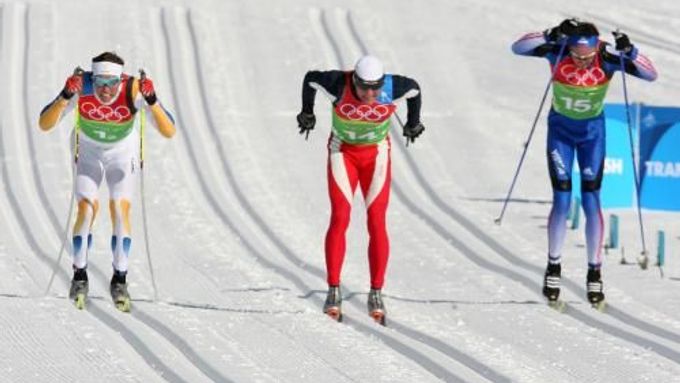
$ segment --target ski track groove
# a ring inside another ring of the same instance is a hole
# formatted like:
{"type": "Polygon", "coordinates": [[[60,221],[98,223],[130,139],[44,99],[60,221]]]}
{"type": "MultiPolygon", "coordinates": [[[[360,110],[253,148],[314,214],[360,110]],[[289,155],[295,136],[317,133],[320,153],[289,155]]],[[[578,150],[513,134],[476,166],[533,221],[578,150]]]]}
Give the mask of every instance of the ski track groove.
{"type": "MultiPolygon", "coordinates": [[[[640,29],[625,25],[626,31],[621,31],[624,32],[629,31],[635,33],[634,40],[645,42],[646,45],[649,45],[659,49],[669,51],[680,55],[680,48],[677,47],[677,43],[660,37],[651,35],[647,32],[640,29]]],[[[593,20],[599,23],[608,25],[613,30],[615,30],[622,26],[611,19],[590,13],[586,13],[588,19],[593,20]]]]}
{"type": "MultiPolygon", "coordinates": [[[[527,262],[515,255],[507,248],[499,243],[462,214],[443,201],[425,179],[414,159],[409,155],[402,141],[398,139],[393,139],[403,152],[409,168],[426,194],[438,209],[455,221],[497,254],[510,263],[535,274],[543,275],[543,269],[527,262]]],[[[481,258],[471,249],[441,225],[428,213],[409,200],[395,181],[395,193],[408,207],[424,220],[443,238],[475,264],[515,281],[534,291],[540,290],[540,284],[517,272],[494,264],[481,258]]],[[[605,323],[587,314],[568,310],[565,314],[591,327],[599,329],[613,336],[654,352],[670,360],[676,364],[680,364],[680,352],[674,350],[657,342],[605,323]]],[[[607,303],[606,315],[610,316],[625,324],[651,334],[680,344],[680,335],[645,322],[607,303]]],[[[585,289],[568,279],[564,278],[562,284],[577,295],[585,296],[585,289]]],[[[348,11],[348,22],[356,40],[361,41],[358,34],[350,13],[348,11]]],[[[363,43],[359,43],[364,54],[369,51],[363,43]]]]}
{"type": "MultiPolygon", "coordinates": [[[[4,159],[2,162],[2,179],[4,186],[5,194],[9,203],[9,207],[14,217],[14,221],[18,224],[29,249],[46,263],[53,265],[50,258],[42,248],[36,239],[27,220],[22,213],[21,205],[17,197],[17,193],[10,182],[8,160],[7,155],[10,151],[7,146],[5,134],[5,128],[0,131],[0,148],[2,148],[4,155],[4,159]]],[[[12,36],[20,36],[27,31],[14,25],[20,23],[19,18],[12,15],[12,8],[9,13],[13,20],[8,23],[10,29],[14,28],[12,36]]],[[[13,105],[12,98],[8,98],[9,104],[8,106],[10,125],[19,125],[15,122],[20,119],[15,116],[17,108],[13,105]]],[[[5,62],[10,72],[13,68],[12,61],[8,60],[5,62]]],[[[14,86],[15,76],[7,82],[10,87],[14,86]]],[[[28,273],[36,284],[38,280],[32,273],[28,273]]],[[[11,162],[16,163],[18,159],[15,155],[11,162]]],[[[26,6],[21,3],[16,3],[15,7],[26,6]]],[[[26,13],[25,19],[28,19],[28,9],[23,9],[26,13]]],[[[26,34],[22,38],[27,46],[26,34]]],[[[10,50],[14,44],[7,49],[10,50]]],[[[17,130],[17,126],[13,127],[17,130]]]]}
{"type": "MultiPolygon", "coordinates": [[[[261,231],[265,233],[272,242],[280,248],[288,260],[295,264],[299,268],[320,278],[324,278],[323,271],[307,264],[299,258],[275,235],[258,214],[254,210],[236,184],[233,174],[224,154],[224,149],[221,142],[217,136],[214,121],[208,108],[207,97],[201,71],[194,71],[198,76],[203,112],[214,137],[214,143],[218,148],[223,168],[238,200],[258,226],[261,231]]],[[[292,282],[302,291],[311,291],[310,287],[297,275],[282,267],[268,260],[233,223],[229,217],[216,201],[207,185],[202,173],[198,171],[199,181],[205,197],[224,224],[241,237],[243,245],[264,265],[292,282]]],[[[378,337],[391,347],[392,349],[419,364],[435,376],[445,377],[450,381],[462,381],[462,379],[431,360],[409,346],[383,333],[363,324],[357,322],[353,324],[355,329],[363,333],[378,337]]],[[[169,47],[171,41],[165,15],[165,8],[162,17],[162,25],[166,45],[167,63],[173,62],[169,47]]],[[[187,23],[192,34],[191,38],[195,60],[200,67],[200,57],[190,13],[187,13],[187,23]]],[[[187,149],[193,165],[197,170],[201,169],[194,151],[187,136],[187,149]]],[[[171,70],[171,78],[173,98],[178,101],[176,86],[178,80],[174,70],[171,70]]],[[[185,126],[180,104],[177,104],[177,119],[181,126],[185,126]]],[[[312,299],[320,306],[323,301],[315,295],[312,299]]]]}
{"type": "Polygon", "coordinates": [[[160,321],[136,308],[131,313],[133,317],[138,319],[168,340],[172,345],[176,348],[195,366],[208,377],[214,381],[219,382],[232,382],[232,381],[210,365],[181,337],[176,334],[169,328],[160,321]]]}
{"type": "MultiPolygon", "coordinates": [[[[144,343],[132,330],[106,313],[102,310],[89,310],[93,303],[91,300],[87,310],[102,323],[121,335],[127,342],[147,363],[151,369],[165,379],[172,382],[181,382],[185,381],[167,365],[162,362],[144,343]]],[[[26,128],[31,126],[31,119],[28,107],[28,74],[29,42],[29,26],[30,14],[26,8],[24,24],[24,52],[22,106],[26,128]]],[[[32,168],[35,175],[32,180],[36,185],[38,192],[40,203],[49,213],[50,221],[57,235],[62,238],[62,231],[55,213],[48,200],[37,163],[33,159],[32,168]]],[[[162,331],[158,331],[157,321],[150,321],[150,316],[143,314],[134,317],[173,345],[181,344],[181,337],[164,327],[162,331]]],[[[177,347],[177,351],[186,356],[188,361],[208,376],[215,377],[214,370],[204,370],[205,363],[188,347],[177,347]]],[[[35,252],[40,255],[43,261],[50,264],[51,268],[56,267],[55,262],[45,252],[35,252]]],[[[31,156],[35,156],[37,152],[30,133],[26,133],[29,137],[27,140],[31,156]]],[[[66,271],[57,267],[59,278],[68,285],[70,279],[66,271]]],[[[87,268],[94,271],[102,282],[106,280],[105,274],[95,265],[87,268]]],[[[34,252],[38,245],[33,235],[29,234],[34,252]]],[[[10,185],[7,178],[5,170],[3,174],[3,180],[6,185],[10,185]]],[[[31,231],[22,225],[22,231],[26,234],[31,233],[31,231]]],[[[2,132],[0,132],[0,147],[4,147],[2,132]]],[[[24,217],[18,212],[21,221],[25,222],[24,217]]],[[[16,201],[13,192],[9,199],[16,201]]],[[[11,202],[15,211],[16,202],[11,202]]],[[[228,381],[223,376],[221,381],[228,381]]],[[[3,161],[3,167],[7,166],[3,161]]]]}

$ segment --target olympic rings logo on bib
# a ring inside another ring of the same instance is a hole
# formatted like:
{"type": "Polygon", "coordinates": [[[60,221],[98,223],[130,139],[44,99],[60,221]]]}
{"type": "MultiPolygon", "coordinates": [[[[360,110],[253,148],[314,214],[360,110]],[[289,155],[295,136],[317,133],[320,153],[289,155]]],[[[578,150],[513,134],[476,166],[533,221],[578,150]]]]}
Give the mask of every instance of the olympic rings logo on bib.
{"type": "Polygon", "coordinates": [[[107,105],[101,105],[97,106],[91,102],[86,102],[81,107],[81,114],[85,116],[90,120],[112,122],[121,122],[127,119],[131,116],[131,110],[126,106],[118,106],[114,108],[107,105]]]}
{"type": "Polygon", "coordinates": [[[383,121],[391,115],[391,108],[387,105],[378,104],[373,106],[365,104],[355,105],[347,103],[338,106],[337,110],[342,117],[354,121],[363,121],[378,122],[383,121]]]}
{"type": "Polygon", "coordinates": [[[574,64],[565,64],[560,66],[559,74],[561,78],[565,80],[568,84],[578,86],[594,86],[599,84],[606,79],[606,75],[600,67],[578,69],[574,64]]]}

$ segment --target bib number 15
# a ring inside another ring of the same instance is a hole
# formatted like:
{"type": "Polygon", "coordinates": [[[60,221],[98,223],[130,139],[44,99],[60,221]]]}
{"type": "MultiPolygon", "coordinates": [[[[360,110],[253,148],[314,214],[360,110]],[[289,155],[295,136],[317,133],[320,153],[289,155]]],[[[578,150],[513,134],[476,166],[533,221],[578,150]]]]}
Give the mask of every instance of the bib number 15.
{"type": "Polygon", "coordinates": [[[590,99],[578,99],[574,100],[573,98],[569,97],[563,97],[565,96],[559,98],[564,102],[565,107],[570,110],[581,113],[587,112],[592,109],[592,105],[590,99]]]}

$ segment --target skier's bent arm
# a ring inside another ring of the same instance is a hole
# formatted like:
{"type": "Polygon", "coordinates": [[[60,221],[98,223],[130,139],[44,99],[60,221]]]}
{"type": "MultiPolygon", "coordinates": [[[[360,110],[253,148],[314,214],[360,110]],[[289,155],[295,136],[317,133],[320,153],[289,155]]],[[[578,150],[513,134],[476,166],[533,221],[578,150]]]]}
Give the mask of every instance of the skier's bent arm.
{"type": "Polygon", "coordinates": [[[174,122],[170,113],[161,106],[160,102],[156,102],[155,104],[149,107],[151,113],[153,117],[152,121],[158,130],[164,137],[169,138],[173,137],[176,132],[176,128],[174,122]]]}
{"type": "MultiPolygon", "coordinates": [[[[639,53],[637,48],[634,46],[630,53],[626,54],[623,54],[625,72],[633,76],[649,81],[654,81],[658,77],[656,70],[651,61],[645,56],[639,53]]],[[[621,52],[615,50],[611,45],[607,44],[602,54],[603,60],[607,63],[616,67],[618,71],[620,68],[621,52]]]]}
{"type": "Polygon", "coordinates": [[[161,105],[160,100],[158,100],[152,105],[147,105],[139,90],[139,82],[135,81],[132,90],[133,99],[135,100],[135,106],[138,108],[147,108],[152,117],[150,120],[152,125],[165,137],[169,138],[173,137],[176,132],[176,128],[174,124],[174,120],[171,114],[161,105]]]}
{"type": "Polygon", "coordinates": [[[339,99],[342,94],[344,86],[344,72],[336,70],[330,71],[308,71],[304,78],[302,89],[302,112],[312,114],[314,110],[314,106],[316,91],[320,90],[333,102],[339,99]]]}
{"type": "Polygon", "coordinates": [[[529,56],[543,57],[551,53],[556,53],[560,50],[557,44],[548,41],[544,32],[533,32],[526,34],[514,43],[512,44],[512,52],[518,55],[529,56]]]}
{"type": "Polygon", "coordinates": [[[392,75],[393,83],[393,93],[394,103],[405,97],[407,105],[407,124],[414,126],[420,123],[421,97],[421,93],[419,85],[415,80],[404,76],[396,75],[392,75]]]}
{"type": "Polygon", "coordinates": [[[41,130],[46,131],[50,130],[59,123],[63,116],[67,114],[72,108],[70,101],[59,95],[55,100],[43,108],[40,115],[39,122],[39,126],[41,130]]]}

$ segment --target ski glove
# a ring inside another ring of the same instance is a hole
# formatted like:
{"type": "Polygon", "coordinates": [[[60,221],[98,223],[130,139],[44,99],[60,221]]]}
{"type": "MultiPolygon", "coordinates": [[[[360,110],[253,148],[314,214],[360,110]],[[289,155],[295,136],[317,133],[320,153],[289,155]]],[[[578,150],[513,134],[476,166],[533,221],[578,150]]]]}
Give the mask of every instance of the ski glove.
{"type": "Polygon", "coordinates": [[[574,34],[579,23],[576,19],[572,18],[563,20],[559,25],[549,29],[544,32],[547,41],[552,43],[556,43],[560,41],[573,35],[574,34]]]}
{"type": "Polygon", "coordinates": [[[311,113],[300,112],[297,116],[297,120],[299,129],[300,129],[299,134],[303,134],[307,133],[308,136],[309,131],[313,130],[316,122],[315,114],[311,113]]]}
{"type": "Polygon", "coordinates": [[[407,143],[409,140],[412,144],[418,136],[419,137],[425,129],[424,125],[419,122],[414,125],[408,122],[403,126],[403,134],[407,139],[407,143]]]}
{"type": "Polygon", "coordinates": [[[60,94],[61,97],[69,101],[76,93],[80,93],[82,90],[82,76],[78,74],[73,74],[67,78],[65,85],[60,94]]]}
{"type": "Polygon", "coordinates": [[[629,54],[633,49],[634,47],[630,41],[629,37],[625,33],[614,31],[616,32],[612,32],[614,36],[615,42],[615,49],[625,54],[629,54]]]}
{"type": "Polygon", "coordinates": [[[140,91],[143,97],[149,106],[153,105],[157,102],[157,98],[152,80],[145,76],[142,78],[140,78],[139,83],[140,91]]]}

